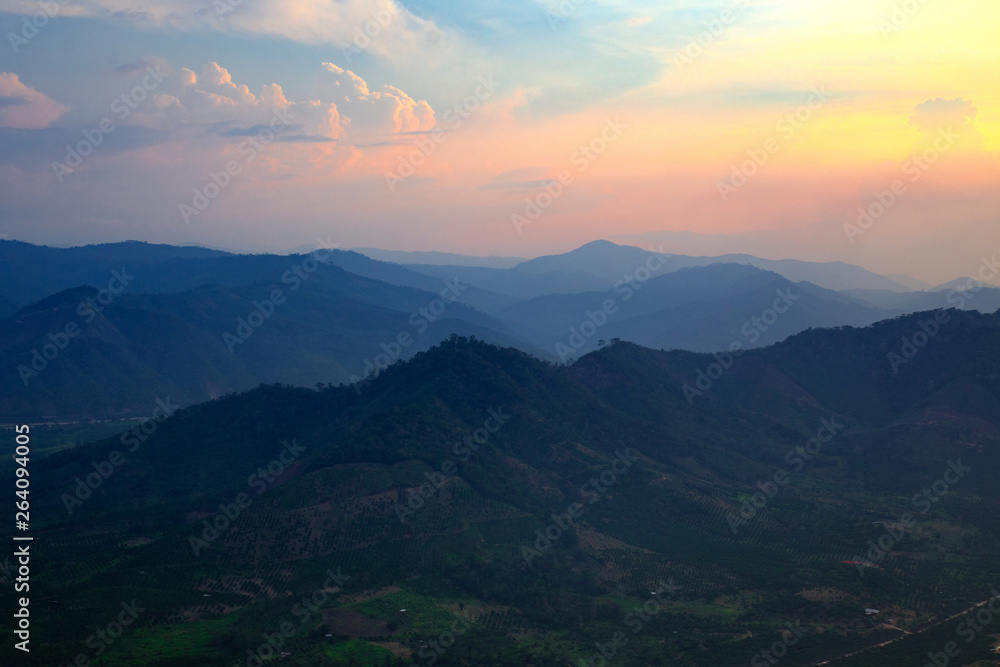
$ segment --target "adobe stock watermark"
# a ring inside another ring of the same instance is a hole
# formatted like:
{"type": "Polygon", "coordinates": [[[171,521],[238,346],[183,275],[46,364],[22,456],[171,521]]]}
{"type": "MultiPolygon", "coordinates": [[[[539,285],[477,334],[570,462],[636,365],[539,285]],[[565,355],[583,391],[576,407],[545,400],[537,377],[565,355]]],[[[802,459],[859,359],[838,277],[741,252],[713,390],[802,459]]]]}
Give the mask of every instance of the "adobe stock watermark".
{"type": "MultiPolygon", "coordinates": [[[[23,384],[27,387],[30,379],[39,376],[69,345],[71,340],[79,335],[83,330],[80,323],[75,319],[71,319],[61,329],[47,334],[48,341],[42,345],[41,349],[33,348],[31,352],[31,358],[28,364],[19,364],[16,369],[23,384]]],[[[135,277],[128,274],[124,266],[121,271],[111,270],[112,277],[105,288],[100,290],[95,297],[88,297],[79,302],[75,310],[77,316],[83,320],[83,325],[91,324],[97,316],[121,294],[135,277]]]]}
{"type": "Polygon", "coordinates": [[[578,11],[580,7],[589,0],[559,0],[555,10],[550,9],[546,10],[545,15],[547,21],[552,31],[556,31],[559,25],[567,20],[578,11]]]}
{"type": "Polygon", "coordinates": [[[825,444],[833,440],[839,432],[846,428],[845,424],[838,423],[836,415],[821,420],[821,425],[814,437],[807,440],[803,446],[798,446],[788,451],[784,460],[790,470],[782,469],[775,471],[771,480],[760,482],[756,485],[759,490],[748,498],[744,497],[740,499],[741,506],[738,517],[735,513],[728,513],[727,521],[734,535],[738,533],[739,527],[745,525],[765,509],[771,499],[775,497],[781,489],[789,484],[791,472],[798,473],[819,454],[825,444]]]}
{"type": "MultiPolygon", "coordinates": [[[[561,536],[571,528],[576,520],[580,519],[585,513],[587,508],[580,502],[573,502],[567,508],[566,513],[550,515],[554,521],[542,530],[535,530],[536,539],[533,545],[522,545],[520,550],[526,564],[530,565],[532,560],[545,554],[561,536]]],[[[626,448],[622,451],[615,451],[615,458],[607,469],[603,470],[599,476],[589,480],[580,487],[579,494],[587,499],[587,503],[592,505],[600,500],[607,492],[610,487],[614,486],[639,458],[629,453],[630,449],[626,448]]]]}
{"type": "MultiPolygon", "coordinates": [[[[693,405],[695,398],[703,395],[711,389],[715,381],[721,378],[748,349],[741,340],[731,342],[728,352],[717,352],[712,355],[716,361],[704,369],[698,368],[695,385],[687,384],[683,385],[682,390],[689,405],[693,405]]],[[[788,312],[800,298],[790,287],[776,290],[777,297],[770,308],[765,309],[759,316],[752,317],[741,326],[740,332],[744,339],[752,346],[779,320],[779,316],[788,312]]]]}
{"type": "Polygon", "coordinates": [[[83,163],[84,159],[91,155],[103,142],[106,136],[112,134],[131,114],[162,82],[166,75],[157,63],[156,67],[146,67],[146,73],[141,82],[112,102],[110,110],[114,117],[104,117],[94,128],[82,130],[83,139],[75,145],[66,145],[66,157],[64,162],[53,161],[51,166],[58,181],[62,183],[65,177],[70,174],[83,163]]]}
{"type": "MultiPolygon", "coordinates": [[[[577,326],[569,327],[569,337],[566,343],[560,341],[555,343],[555,350],[564,364],[586,345],[587,341],[595,336],[600,328],[606,324],[609,318],[618,312],[619,306],[615,298],[604,299],[599,309],[585,311],[585,319],[577,326]]],[[[644,263],[618,281],[614,287],[616,293],[623,295],[621,300],[628,302],[636,292],[642,288],[642,284],[651,279],[665,264],[662,243],[659,252],[649,248],[651,253],[644,263]]]]}
{"type": "MultiPolygon", "coordinates": [[[[364,378],[353,373],[348,380],[354,385],[355,393],[360,396],[362,388],[371,383],[377,375],[402,357],[405,349],[416,341],[409,331],[401,331],[388,343],[383,341],[378,345],[383,351],[370,358],[366,358],[362,372],[364,378]]],[[[418,335],[423,334],[431,324],[443,316],[449,305],[458,301],[461,295],[469,286],[456,279],[444,279],[445,288],[439,292],[439,297],[432,300],[426,305],[419,308],[409,316],[408,323],[418,335]]]]}
{"type": "Polygon", "coordinates": [[[298,445],[294,438],[291,443],[284,441],[284,446],[277,457],[266,465],[259,468],[247,478],[247,485],[256,491],[254,497],[245,492],[239,493],[230,504],[219,503],[219,512],[209,519],[202,520],[203,529],[200,537],[193,535],[189,536],[188,540],[195,556],[220,538],[235,522],[253,502],[254,498],[262,494],[275,484],[278,478],[287,468],[297,461],[306,448],[298,445]]]}
{"type": "MultiPolygon", "coordinates": [[[[473,619],[463,617],[452,622],[448,630],[442,631],[435,639],[428,641],[422,641],[418,653],[421,663],[428,666],[435,664],[456,642],[458,638],[465,634],[474,624],[473,619]]],[[[408,667],[421,667],[418,663],[412,661],[408,667]]]]}
{"type": "MultiPolygon", "coordinates": [[[[992,624],[996,616],[1000,616],[1000,595],[995,587],[991,591],[993,597],[981,604],[975,614],[971,610],[964,619],[956,628],[956,634],[963,638],[966,644],[970,644],[992,624]]],[[[962,647],[955,641],[948,641],[940,652],[927,652],[928,661],[922,667],[947,667],[952,663],[952,659],[958,657],[962,652],[962,647]]],[[[963,660],[962,664],[971,664],[963,660]]]]}
{"type": "MultiPolygon", "coordinates": [[[[943,309],[938,309],[932,320],[918,322],[920,329],[911,335],[902,337],[902,344],[899,350],[888,353],[887,358],[894,373],[898,374],[903,366],[910,363],[940,332],[941,328],[951,321],[951,315],[943,309]]],[[[1000,267],[995,254],[990,258],[983,256],[975,276],[968,279],[965,284],[951,289],[946,296],[946,303],[963,310],[969,302],[975,298],[975,294],[984,288],[1000,274],[1000,267]]]]}
{"type": "Polygon", "coordinates": [[[337,44],[349,65],[354,55],[360,54],[370,46],[389,26],[394,18],[398,16],[398,6],[393,2],[389,2],[386,6],[373,14],[372,19],[366,22],[361,26],[355,28],[351,43],[341,42],[337,44]]]}
{"type": "MultiPolygon", "coordinates": [[[[235,354],[236,348],[251,338],[257,329],[273,316],[278,306],[285,304],[288,297],[283,288],[273,288],[266,299],[253,301],[254,308],[244,317],[237,318],[234,332],[224,332],[222,338],[231,354],[235,354]]],[[[320,265],[332,265],[332,259],[329,255],[329,251],[336,248],[335,244],[324,245],[323,240],[317,239],[320,247],[305,256],[301,263],[296,263],[281,275],[281,284],[289,286],[289,293],[293,294],[319,269],[320,265]]]]}
{"type": "Polygon", "coordinates": [[[259,129],[255,135],[241,142],[237,148],[237,153],[242,157],[242,161],[234,159],[227,162],[223,169],[210,172],[202,185],[194,188],[190,203],[182,202],[178,204],[179,213],[185,224],[190,224],[192,217],[200,215],[225,190],[230,186],[234,178],[242,173],[243,168],[255,161],[268,145],[275,141],[280,133],[291,127],[291,120],[297,117],[289,109],[277,108],[266,126],[259,129]]]}
{"type": "Polygon", "coordinates": [[[779,119],[775,126],[775,131],[780,134],[780,138],[773,136],[769,137],[758,147],[747,151],[748,159],[737,165],[732,166],[730,176],[717,184],[717,189],[723,202],[728,202],[730,197],[747,184],[769,161],[772,156],[776,154],[793,139],[796,134],[831,97],[825,88],[825,84],[812,89],[812,93],[806,102],[799,106],[795,111],[787,113],[779,119]]]}
{"type": "MultiPolygon", "coordinates": [[[[996,617],[1000,617],[1000,595],[995,587],[991,591],[992,597],[980,605],[974,616],[970,613],[956,628],[956,633],[965,640],[965,644],[970,644],[992,624],[996,617]]],[[[940,661],[940,654],[934,655],[928,654],[934,667],[947,667],[948,661],[940,661]]],[[[960,652],[958,646],[949,648],[950,644],[945,647],[947,655],[955,658],[960,652]]]]}
{"type": "MultiPolygon", "coordinates": [[[[665,608],[665,601],[675,596],[680,590],[671,577],[666,583],[660,578],[657,590],[651,592],[651,598],[644,602],[642,606],[636,606],[624,617],[623,623],[630,628],[633,634],[637,634],[656,616],[665,608]],[[666,592],[666,600],[663,597],[666,592]]],[[[595,642],[596,652],[587,659],[580,659],[578,664],[582,667],[604,667],[610,663],[622,648],[628,643],[629,639],[625,632],[618,631],[613,634],[606,643],[595,642]]]]}
{"type": "Polygon", "coordinates": [[[989,258],[983,257],[975,276],[968,279],[965,284],[951,290],[946,298],[947,303],[959,309],[964,309],[967,303],[975,298],[975,294],[984,288],[1000,275],[1000,265],[995,254],[989,258]]]}
{"type": "MultiPolygon", "coordinates": [[[[428,481],[417,489],[410,492],[405,505],[396,504],[394,508],[400,523],[404,524],[414,516],[416,512],[423,508],[428,500],[432,499],[449,478],[457,474],[458,469],[454,460],[448,459],[441,464],[439,471],[424,474],[428,481]]],[[[497,433],[506,422],[510,419],[512,415],[504,414],[502,407],[488,410],[489,415],[481,427],[465,435],[463,440],[453,444],[452,453],[464,463],[468,462],[474,453],[478,452],[482,446],[488,444],[491,435],[497,433]]]]}
{"type": "Polygon", "coordinates": [[[215,10],[216,17],[224,17],[231,13],[244,2],[242,0],[213,0],[213,7],[215,10]]]}
{"type": "Polygon", "coordinates": [[[902,2],[894,5],[888,18],[878,19],[877,26],[885,41],[888,41],[891,35],[902,30],[929,0],[905,0],[902,2]]]}
{"type": "MultiPolygon", "coordinates": [[[[879,565],[903,537],[907,530],[916,525],[916,519],[913,513],[908,511],[902,514],[896,524],[883,524],[885,531],[877,540],[868,540],[867,544],[869,548],[865,557],[856,554],[852,560],[860,576],[864,576],[866,568],[879,565]]],[[[974,468],[962,464],[961,457],[955,461],[950,460],[941,478],[914,495],[911,501],[913,507],[923,515],[928,514],[934,505],[950,492],[974,468]]]]}
{"type": "Polygon", "coordinates": [[[578,175],[585,173],[595,161],[608,150],[609,146],[617,141],[629,126],[621,122],[619,116],[613,120],[607,119],[604,128],[590,142],[575,149],[570,155],[569,162],[576,170],[575,174],[567,168],[559,172],[556,179],[551,179],[544,189],[533,197],[526,198],[522,213],[512,213],[511,220],[518,234],[522,234],[524,227],[532,225],[565,191],[565,187],[573,183],[578,175]]]}
{"type": "MultiPolygon", "coordinates": [[[[866,233],[902,198],[908,193],[907,182],[898,177],[889,185],[888,189],[876,191],[868,204],[859,208],[855,223],[845,223],[843,228],[848,240],[852,245],[856,243],[856,239],[866,233]]],[[[912,156],[902,165],[901,170],[911,183],[916,183],[945,154],[953,148],[960,138],[959,134],[949,128],[940,130],[931,147],[924,150],[921,154],[912,156]]]]}
{"type": "Polygon", "coordinates": [[[742,12],[751,6],[751,0],[734,0],[733,7],[724,9],[717,18],[705,21],[705,29],[688,39],[687,45],[680,51],[674,51],[671,55],[671,61],[679,72],[699,59],[724,35],[727,30],[738,22],[742,12]]]}
{"type": "Polygon", "coordinates": [[[786,655],[791,647],[796,645],[805,635],[806,631],[798,620],[794,623],[789,622],[785,623],[787,629],[781,631],[781,639],[776,641],[767,649],[760,651],[751,658],[750,663],[752,667],[769,667],[775,664],[786,655]]]}
{"type": "Polygon", "coordinates": [[[48,25],[49,21],[57,17],[62,6],[70,0],[38,0],[37,4],[40,10],[31,15],[22,17],[22,26],[18,33],[8,32],[8,40],[15,54],[19,53],[20,48],[38,35],[43,28],[48,25]]]}
{"type": "Polygon", "coordinates": [[[134,623],[146,609],[137,605],[137,601],[134,599],[129,602],[122,602],[120,606],[122,611],[118,612],[117,616],[104,627],[100,628],[86,639],[85,644],[93,652],[89,658],[86,653],[79,653],[71,662],[67,663],[66,667],[79,667],[89,665],[90,658],[102,656],[113,643],[124,633],[125,629],[134,623]]]}
{"type": "Polygon", "coordinates": [[[494,74],[478,77],[479,84],[470,95],[446,111],[441,119],[447,124],[444,128],[436,126],[416,142],[414,149],[402,156],[396,169],[385,173],[384,178],[388,189],[392,192],[409,177],[415,174],[420,167],[434,154],[439,146],[447,141],[449,133],[457,131],[481,105],[491,98],[500,84],[494,80],[494,74]]]}
{"type": "Polygon", "coordinates": [[[264,641],[255,648],[247,649],[247,659],[235,663],[237,667],[262,667],[275,658],[280,658],[280,649],[285,646],[286,641],[302,629],[328,605],[331,595],[341,590],[352,577],[342,573],[340,566],[335,573],[331,568],[326,571],[326,578],[319,587],[311,593],[303,596],[291,609],[291,615],[298,620],[298,627],[287,621],[282,622],[273,633],[264,633],[264,641]]]}
{"type": "MultiPolygon", "coordinates": [[[[92,462],[91,467],[95,470],[83,478],[75,477],[76,485],[72,494],[63,492],[61,499],[69,515],[73,514],[74,509],[92,496],[93,492],[100,488],[126,461],[126,457],[121,450],[115,449],[110,452],[107,458],[99,462],[92,462]]],[[[121,435],[120,440],[123,446],[129,446],[127,453],[134,453],[158,428],[159,424],[167,420],[181,406],[171,403],[169,395],[165,400],[156,399],[156,405],[150,417],[121,435]]]]}
{"type": "Polygon", "coordinates": [[[942,326],[951,321],[951,317],[946,310],[937,310],[933,319],[926,321],[922,320],[918,322],[920,329],[910,336],[903,336],[901,348],[898,352],[893,351],[888,353],[887,358],[894,374],[898,374],[902,366],[910,363],[913,359],[940,331],[942,326]]]}

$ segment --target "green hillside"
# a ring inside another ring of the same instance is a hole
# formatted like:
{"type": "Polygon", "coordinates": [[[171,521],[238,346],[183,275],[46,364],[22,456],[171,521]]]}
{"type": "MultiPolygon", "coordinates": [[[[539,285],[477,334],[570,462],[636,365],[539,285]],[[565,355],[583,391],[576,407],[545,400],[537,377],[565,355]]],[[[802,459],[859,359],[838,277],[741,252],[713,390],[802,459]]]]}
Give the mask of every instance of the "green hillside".
{"type": "Polygon", "coordinates": [[[125,436],[59,452],[32,464],[34,662],[68,665],[80,654],[93,665],[671,665],[820,664],[923,664],[953,640],[960,649],[949,665],[987,659],[1000,631],[1000,616],[974,633],[961,614],[992,597],[1000,562],[998,426],[1000,316],[949,311],[950,318],[895,373],[889,358],[936,316],[926,312],[861,329],[813,330],[737,358],[650,350],[618,341],[568,367],[554,366],[515,350],[457,337],[386,370],[360,392],[345,386],[314,390],[271,385],[179,410],[147,437],[125,436]],[[123,604],[143,609],[107,643],[123,604]]]}

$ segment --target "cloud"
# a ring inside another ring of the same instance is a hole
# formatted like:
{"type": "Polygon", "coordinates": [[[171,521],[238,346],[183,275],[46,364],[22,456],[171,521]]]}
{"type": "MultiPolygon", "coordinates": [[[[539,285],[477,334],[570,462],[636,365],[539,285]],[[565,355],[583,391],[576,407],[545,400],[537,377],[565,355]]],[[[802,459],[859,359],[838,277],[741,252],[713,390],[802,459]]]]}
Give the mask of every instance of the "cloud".
{"type": "Polygon", "coordinates": [[[975,125],[975,120],[978,114],[977,109],[972,102],[960,97],[950,100],[939,98],[928,100],[916,106],[914,115],[910,117],[910,123],[915,126],[928,138],[933,138],[942,130],[954,130],[964,139],[963,143],[968,144],[970,138],[982,140],[975,125]]]}
{"type": "Polygon", "coordinates": [[[648,16],[635,17],[628,19],[625,23],[630,27],[640,27],[648,24],[653,21],[653,16],[648,16]]]}
{"type": "MultiPolygon", "coordinates": [[[[227,69],[216,62],[208,62],[198,72],[185,68],[173,69],[162,63],[152,66],[164,79],[153,91],[152,100],[141,106],[128,117],[128,123],[176,133],[202,135],[206,133],[222,137],[249,136],[254,128],[259,128],[269,123],[277,110],[288,111],[295,122],[294,131],[309,141],[338,139],[345,133],[335,104],[322,105],[317,101],[289,102],[279,84],[264,84],[256,94],[246,85],[234,81],[227,69]]],[[[122,73],[137,71],[138,67],[131,64],[118,68],[122,73]]]]}
{"type": "Polygon", "coordinates": [[[384,173],[395,166],[402,152],[412,150],[416,133],[426,133],[436,125],[433,107],[392,85],[371,86],[354,72],[327,64],[316,70],[314,90],[290,100],[277,82],[251,89],[216,61],[194,69],[174,67],[159,59],[145,59],[113,69],[112,74],[144,82],[130,90],[147,90],[140,101],[116,107],[104,118],[115,126],[65,182],[57,183],[52,164],[65,161],[68,149],[95,135],[98,122],[90,117],[81,124],[51,126],[51,122],[68,109],[21,83],[15,74],[0,74],[0,170],[8,169],[2,196],[29,192],[15,183],[37,181],[39,188],[99,188],[108,183],[130,183],[130,189],[153,198],[167,191],[186,193],[231,160],[245,161],[234,191],[253,199],[274,188],[277,181],[294,182],[296,188],[371,178],[381,186],[384,173]],[[255,160],[247,160],[246,142],[267,136],[265,149],[256,148],[255,160]]]}
{"type": "Polygon", "coordinates": [[[383,85],[378,91],[371,91],[364,80],[349,70],[345,70],[331,63],[324,63],[316,77],[315,92],[321,103],[335,104],[341,113],[344,123],[357,141],[387,134],[426,131],[435,125],[434,111],[426,101],[417,101],[401,90],[391,85],[383,85]]]}
{"type": "Polygon", "coordinates": [[[0,12],[26,15],[30,16],[41,13],[43,15],[67,17],[68,16],[85,16],[90,15],[91,11],[75,2],[69,3],[64,0],[60,2],[53,2],[44,6],[36,0],[0,0],[0,12]]]}
{"type": "MultiPolygon", "coordinates": [[[[83,16],[120,22],[139,27],[160,27],[197,32],[208,26],[221,32],[276,36],[308,44],[346,46],[369,51],[398,62],[410,62],[412,58],[426,53],[444,39],[444,33],[430,20],[416,16],[395,0],[298,0],[291,4],[283,0],[145,0],[141,4],[135,0],[83,0],[79,3],[59,4],[59,16],[83,16]]],[[[0,12],[30,15],[39,12],[39,4],[33,0],[0,0],[0,12]]]]}
{"type": "Polygon", "coordinates": [[[116,67],[112,70],[113,74],[120,76],[128,76],[145,70],[149,67],[166,66],[165,61],[159,58],[151,57],[147,57],[131,62],[125,63],[116,67]]]}
{"type": "Polygon", "coordinates": [[[227,24],[219,27],[255,34],[277,35],[300,42],[312,44],[333,44],[342,50],[346,47],[368,51],[398,62],[409,62],[412,58],[425,55],[444,40],[444,33],[430,20],[418,17],[394,0],[375,1],[367,0],[301,0],[295,4],[295,11],[289,11],[289,4],[282,0],[259,0],[255,2],[243,2],[230,14],[224,15],[218,22],[227,24]]]}
{"type": "Polygon", "coordinates": [[[537,190],[557,182],[550,176],[552,169],[540,167],[526,167],[508,171],[495,175],[488,184],[481,186],[481,190],[499,190],[517,194],[527,191],[537,190]]]}
{"type": "Polygon", "coordinates": [[[40,129],[47,128],[63,114],[70,110],[70,107],[60,104],[43,94],[21,82],[17,74],[3,71],[0,75],[0,127],[20,129],[40,129]]]}
{"type": "MultiPolygon", "coordinates": [[[[199,73],[183,67],[172,71],[165,67],[164,82],[157,87],[151,103],[137,110],[129,119],[130,123],[183,133],[210,134],[221,137],[249,136],[272,118],[276,110],[288,111],[294,120],[293,135],[284,136],[282,141],[293,141],[296,136],[309,143],[345,139],[356,144],[401,133],[430,130],[435,124],[435,112],[426,101],[418,101],[395,86],[383,85],[377,90],[371,90],[366,81],[353,72],[325,62],[316,74],[312,99],[293,101],[287,99],[281,86],[275,83],[264,85],[255,94],[247,85],[234,81],[227,69],[216,62],[204,64],[199,73]]],[[[123,71],[134,69],[127,65],[123,71]]]]}
{"type": "Polygon", "coordinates": [[[25,105],[29,103],[26,97],[15,97],[0,97],[0,108],[7,107],[21,106],[25,105]]]}

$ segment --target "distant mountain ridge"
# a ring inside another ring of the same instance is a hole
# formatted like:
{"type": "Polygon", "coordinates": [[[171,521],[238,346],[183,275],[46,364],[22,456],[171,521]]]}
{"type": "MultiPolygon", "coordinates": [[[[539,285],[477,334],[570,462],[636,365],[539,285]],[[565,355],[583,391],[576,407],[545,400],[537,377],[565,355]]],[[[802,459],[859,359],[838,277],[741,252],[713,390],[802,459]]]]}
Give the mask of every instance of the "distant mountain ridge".
{"type": "Polygon", "coordinates": [[[401,264],[455,265],[460,266],[477,266],[491,268],[509,268],[527,260],[525,258],[517,257],[487,256],[474,256],[452,253],[433,251],[396,251],[373,248],[359,248],[351,248],[351,250],[376,260],[401,264]]]}
{"type": "MultiPolygon", "coordinates": [[[[568,363],[617,338],[652,348],[712,352],[771,345],[808,329],[866,325],[918,310],[958,307],[990,312],[1000,307],[1000,289],[924,292],[861,289],[836,291],[740,262],[685,266],[691,259],[599,241],[563,255],[536,258],[509,268],[404,265],[378,261],[352,251],[321,249],[310,255],[233,255],[221,251],[130,242],[58,250],[9,241],[0,243],[0,305],[9,317],[0,320],[0,418],[51,416],[106,417],[139,411],[151,404],[142,387],[159,386],[187,404],[268,381],[302,385],[357,382],[454,335],[471,336],[524,350],[546,360],[568,363]],[[288,297],[288,305],[266,306],[273,289],[288,297]],[[261,319],[261,326],[247,327],[250,317],[261,319]]],[[[823,269],[867,278],[845,264],[823,269]]]]}
{"type": "MultiPolygon", "coordinates": [[[[184,405],[204,401],[224,393],[272,382],[311,386],[317,383],[348,383],[362,380],[371,372],[408,357],[456,333],[534,350],[494,318],[454,301],[462,286],[451,294],[400,287],[351,274],[334,265],[318,264],[311,274],[300,268],[304,258],[264,257],[222,258],[224,268],[237,269],[252,265],[253,284],[237,271],[227,274],[229,285],[212,282],[180,292],[114,295],[90,286],[71,288],[23,308],[0,325],[0,421],[44,416],[109,417],[140,413],[154,403],[153,391],[169,394],[174,401],[184,405]],[[265,263],[270,280],[260,280],[256,268],[265,263]]],[[[220,277],[213,269],[196,276],[185,259],[162,264],[167,270],[135,280],[137,284],[161,284],[188,276],[197,283],[206,276],[220,277]]]]}
{"type": "Polygon", "coordinates": [[[197,247],[161,245],[132,241],[65,248],[54,248],[9,240],[0,240],[0,318],[8,316],[23,306],[65,289],[83,284],[105,286],[112,276],[110,272],[127,267],[137,270],[144,266],[157,264],[173,259],[203,259],[229,256],[223,252],[197,247]]]}
{"type": "Polygon", "coordinates": [[[773,344],[805,329],[847,325],[864,326],[902,313],[880,309],[856,299],[803,282],[794,283],[777,274],[741,264],[714,264],[709,266],[686,268],[642,281],[633,276],[630,282],[620,278],[612,290],[574,294],[554,294],[522,301],[496,314],[511,328],[540,347],[552,350],[557,346],[566,360],[566,346],[572,348],[573,358],[598,348],[599,339],[619,338],[657,349],[683,349],[702,352],[723,351],[736,342],[746,348],[773,344]],[[591,335],[583,334],[587,327],[593,328],[591,335]]]}
{"type": "MultiPolygon", "coordinates": [[[[735,254],[713,257],[696,257],[666,253],[653,248],[646,249],[615,244],[604,240],[589,243],[567,253],[536,258],[507,269],[466,268],[458,275],[485,289],[503,292],[502,284],[514,285],[505,292],[528,298],[554,292],[587,291],[633,270],[652,252],[666,259],[665,273],[685,268],[722,263],[746,264],[780,274],[794,282],[807,281],[831,290],[860,289],[885,289],[901,292],[910,291],[905,285],[857,266],[840,262],[819,263],[796,260],[766,260],[749,255],[735,254]],[[578,282],[575,288],[571,287],[573,279],[578,282]],[[570,276],[558,279],[553,276],[570,276]]],[[[460,269],[464,267],[449,267],[413,265],[412,269],[439,276],[448,269],[460,269]]]]}

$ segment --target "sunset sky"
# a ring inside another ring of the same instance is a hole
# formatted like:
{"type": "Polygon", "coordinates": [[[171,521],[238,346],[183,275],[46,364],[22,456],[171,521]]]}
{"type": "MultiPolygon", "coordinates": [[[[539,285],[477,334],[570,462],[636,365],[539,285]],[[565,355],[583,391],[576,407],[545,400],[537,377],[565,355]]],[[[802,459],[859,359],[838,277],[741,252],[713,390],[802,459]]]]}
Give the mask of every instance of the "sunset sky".
{"type": "Polygon", "coordinates": [[[745,252],[765,257],[851,262],[885,274],[907,274],[933,284],[975,273],[982,260],[1000,251],[1000,5],[994,0],[759,0],[721,2],[584,0],[547,1],[219,0],[0,0],[0,237],[61,246],[124,240],[201,244],[238,251],[281,252],[322,239],[345,248],[362,246],[527,257],[566,251],[597,238],[686,254],[745,252]],[[859,226],[859,209],[874,214],[859,226]]]}

